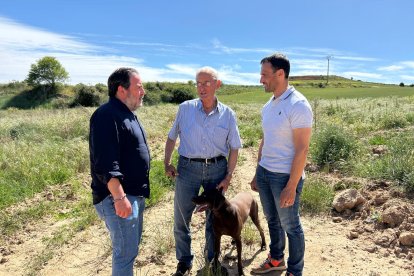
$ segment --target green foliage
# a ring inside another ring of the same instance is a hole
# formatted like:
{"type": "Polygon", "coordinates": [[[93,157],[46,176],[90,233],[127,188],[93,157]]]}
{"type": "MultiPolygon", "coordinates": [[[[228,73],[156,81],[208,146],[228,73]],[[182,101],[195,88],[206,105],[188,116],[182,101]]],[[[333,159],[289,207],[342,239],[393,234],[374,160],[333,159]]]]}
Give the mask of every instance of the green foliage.
{"type": "Polygon", "coordinates": [[[71,107],[80,106],[90,107],[94,106],[98,106],[101,102],[100,94],[99,93],[95,86],[89,86],[82,84],[78,84],[75,88],[75,97],[71,105],[71,107]]]}
{"type": "Polygon", "coordinates": [[[187,100],[194,99],[196,96],[195,87],[190,82],[186,84],[180,83],[153,82],[149,82],[144,84],[145,89],[146,93],[144,100],[146,105],[153,105],[161,103],[181,103],[187,100]]]}
{"type": "Polygon", "coordinates": [[[52,87],[50,86],[38,86],[34,88],[21,91],[17,94],[15,94],[7,99],[1,108],[5,109],[9,108],[30,109],[35,108],[41,106],[45,106],[50,105],[53,100],[57,98],[59,93],[62,91],[63,87],[60,85],[56,85],[52,87]]]}
{"type": "Polygon", "coordinates": [[[388,114],[388,115],[383,117],[380,122],[383,129],[390,129],[399,128],[403,128],[407,126],[408,122],[406,118],[403,114],[388,114]]]}
{"type": "Polygon", "coordinates": [[[108,89],[106,85],[101,83],[99,83],[95,85],[95,88],[98,93],[106,95],[108,94],[108,89]]]}
{"type": "Polygon", "coordinates": [[[0,146],[0,151],[3,153],[0,160],[0,166],[2,170],[0,174],[0,209],[17,202],[27,197],[32,197],[35,193],[43,191],[47,186],[61,184],[68,180],[78,172],[78,168],[87,169],[84,163],[86,161],[83,155],[84,147],[86,148],[86,142],[77,141],[62,143],[57,142],[53,143],[34,143],[22,141],[16,141],[0,146]]]}
{"type": "Polygon", "coordinates": [[[24,82],[16,81],[12,81],[12,82],[5,84],[0,84],[0,95],[14,95],[20,93],[20,92],[25,90],[29,88],[28,87],[27,83],[23,81],[24,82]]]}
{"type": "Polygon", "coordinates": [[[407,191],[414,192],[414,140],[411,133],[399,134],[389,140],[387,145],[388,149],[386,153],[378,157],[372,157],[368,160],[365,159],[359,160],[358,169],[356,173],[364,177],[379,179],[393,180],[396,181],[404,187],[407,191]]]}
{"type": "Polygon", "coordinates": [[[302,212],[310,214],[317,214],[329,211],[335,194],[332,187],[327,183],[319,179],[315,179],[310,177],[305,180],[301,196],[301,201],[300,206],[302,212]]]}
{"type": "Polygon", "coordinates": [[[327,125],[322,129],[318,132],[314,134],[312,141],[311,152],[312,159],[317,165],[321,166],[328,166],[328,171],[332,169],[339,168],[348,160],[356,154],[358,149],[357,144],[357,140],[354,136],[344,129],[340,127],[332,125],[327,125]]]}
{"type": "Polygon", "coordinates": [[[261,108],[259,105],[249,106],[233,105],[233,109],[235,112],[238,119],[238,124],[240,135],[242,139],[243,147],[245,148],[257,146],[260,141],[262,137],[261,118],[260,112],[261,108]]]}
{"type": "Polygon", "coordinates": [[[150,180],[151,196],[147,203],[148,206],[151,206],[160,201],[165,194],[174,186],[174,181],[165,175],[164,165],[163,161],[155,160],[151,160],[150,180]]]}
{"type": "Polygon", "coordinates": [[[189,100],[194,99],[196,95],[193,87],[187,86],[183,86],[175,88],[174,88],[169,92],[172,94],[171,101],[172,103],[176,103],[179,104],[187,100],[189,100]]]}
{"type": "Polygon", "coordinates": [[[369,144],[372,145],[384,145],[386,144],[388,139],[383,135],[376,135],[372,136],[369,140],[369,144]]]}
{"type": "Polygon", "coordinates": [[[28,84],[33,86],[46,85],[54,86],[57,82],[63,82],[68,79],[69,75],[64,68],[56,58],[48,56],[45,56],[37,61],[37,63],[31,65],[31,68],[29,72],[28,76],[26,80],[28,84]]]}

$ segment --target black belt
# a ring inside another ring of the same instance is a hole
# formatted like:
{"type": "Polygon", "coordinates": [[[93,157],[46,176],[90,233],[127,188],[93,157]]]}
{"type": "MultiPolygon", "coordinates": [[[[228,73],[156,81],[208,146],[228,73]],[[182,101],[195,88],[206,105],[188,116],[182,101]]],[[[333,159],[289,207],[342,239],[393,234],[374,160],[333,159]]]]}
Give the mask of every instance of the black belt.
{"type": "Polygon", "coordinates": [[[187,160],[197,162],[201,162],[207,164],[215,163],[221,160],[225,159],[225,157],[223,156],[219,156],[212,158],[189,158],[182,156],[181,157],[185,160],[187,160]]]}

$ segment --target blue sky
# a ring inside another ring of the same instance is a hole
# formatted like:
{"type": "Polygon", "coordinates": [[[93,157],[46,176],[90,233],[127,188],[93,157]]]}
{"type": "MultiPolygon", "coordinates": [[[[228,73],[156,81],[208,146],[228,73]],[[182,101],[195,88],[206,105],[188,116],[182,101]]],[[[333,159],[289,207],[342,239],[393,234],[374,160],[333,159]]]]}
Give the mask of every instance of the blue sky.
{"type": "Polygon", "coordinates": [[[70,74],[69,83],[75,84],[81,82],[88,84],[105,83],[110,73],[117,67],[128,66],[137,68],[144,81],[187,81],[193,79],[195,72],[199,67],[208,65],[217,69],[224,83],[243,84],[259,84],[260,58],[277,51],[287,54],[291,62],[291,75],[327,75],[327,56],[333,56],[330,60],[330,74],[368,81],[388,83],[414,83],[414,15],[414,0],[315,0],[311,1],[241,0],[183,0],[169,1],[154,0],[148,1],[116,0],[14,0],[1,3],[0,11],[0,83],[25,79],[32,64],[45,55],[55,56],[70,74]]]}

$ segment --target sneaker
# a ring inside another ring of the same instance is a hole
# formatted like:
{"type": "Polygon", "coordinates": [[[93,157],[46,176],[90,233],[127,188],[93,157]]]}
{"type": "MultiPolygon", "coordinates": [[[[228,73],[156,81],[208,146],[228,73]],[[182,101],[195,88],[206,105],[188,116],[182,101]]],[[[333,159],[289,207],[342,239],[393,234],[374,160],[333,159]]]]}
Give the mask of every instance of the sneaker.
{"type": "Polygon", "coordinates": [[[191,265],[189,266],[182,262],[179,262],[177,266],[177,269],[175,274],[172,275],[175,276],[180,276],[189,275],[192,267],[191,265]]]}
{"type": "Polygon", "coordinates": [[[283,259],[279,261],[271,258],[269,253],[267,258],[261,265],[256,268],[254,268],[250,271],[253,273],[258,274],[262,274],[267,273],[271,271],[278,271],[285,270],[286,268],[285,264],[284,259],[283,259]]]}

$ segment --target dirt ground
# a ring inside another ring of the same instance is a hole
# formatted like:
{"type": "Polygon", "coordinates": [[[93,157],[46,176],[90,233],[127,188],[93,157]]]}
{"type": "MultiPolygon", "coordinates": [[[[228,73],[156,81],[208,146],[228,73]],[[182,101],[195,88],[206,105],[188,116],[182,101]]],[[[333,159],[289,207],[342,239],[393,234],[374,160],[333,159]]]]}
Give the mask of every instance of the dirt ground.
{"type": "MultiPolygon", "coordinates": [[[[359,235],[350,238],[349,233],[362,225],[361,220],[345,218],[335,222],[331,215],[324,217],[302,216],[302,222],[305,233],[306,243],[305,264],[304,275],[401,275],[414,276],[414,268],[412,256],[413,248],[380,247],[374,243],[376,235],[375,229],[371,232],[360,231],[359,235]]],[[[73,239],[59,250],[40,270],[39,275],[110,275],[111,269],[111,252],[110,241],[103,223],[91,227],[80,233],[73,239]]],[[[143,240],[135,266],[135,275],[171,275],[175,272],[176,264],[173,235],[172,203],[173,193],[170,193],[164,201],[155,207],[147,209],[145,213],[143,240]]],[[[44,248],[43,239],[52,233],[62,222],[58,225],[42,221],[35,225],[31,225],[29,229],[14,239],[6,246],[0,248],[0,275],[25,275],[27,271],[27,265],[31,259],[40,254],[44,248]]],[[[254,173],[256,156],[254,151],[244,149],[241,153],[242,164],[237,167],[230,189],[226,196],[230,197],[240,191],[250,191],[249,183],[254,173]]],[[[202,251],[204,244],[204,214],[194,214],[192,222],[193,240],[193,247],[196,258],[193,265],[192,275],[202,275],[201,270],[204,266],[202,251]]],[[[260,251],[259,234],[257,233],[257,243],[250,245],[243,245],[243,263],[245,275],[250,275],[251,268],[259,264],[266,258],[267,252],[260,251]]],[[[222,256],[229,256],[222,260],[222,264],[226,267],[230,275],[237,275],[236,251],[230,244],[230,239],[226,237],[222,239],[222,256]]],[[[267,224],[261,211],[261,225],[264,229],[267,241],[269,243],[267,224]]],[[[265,275],[284,275],[284,273],[270,273],[265,275]]],[[[258,201],[259,197],[257,193],[252,192],[258,201]]]]}

